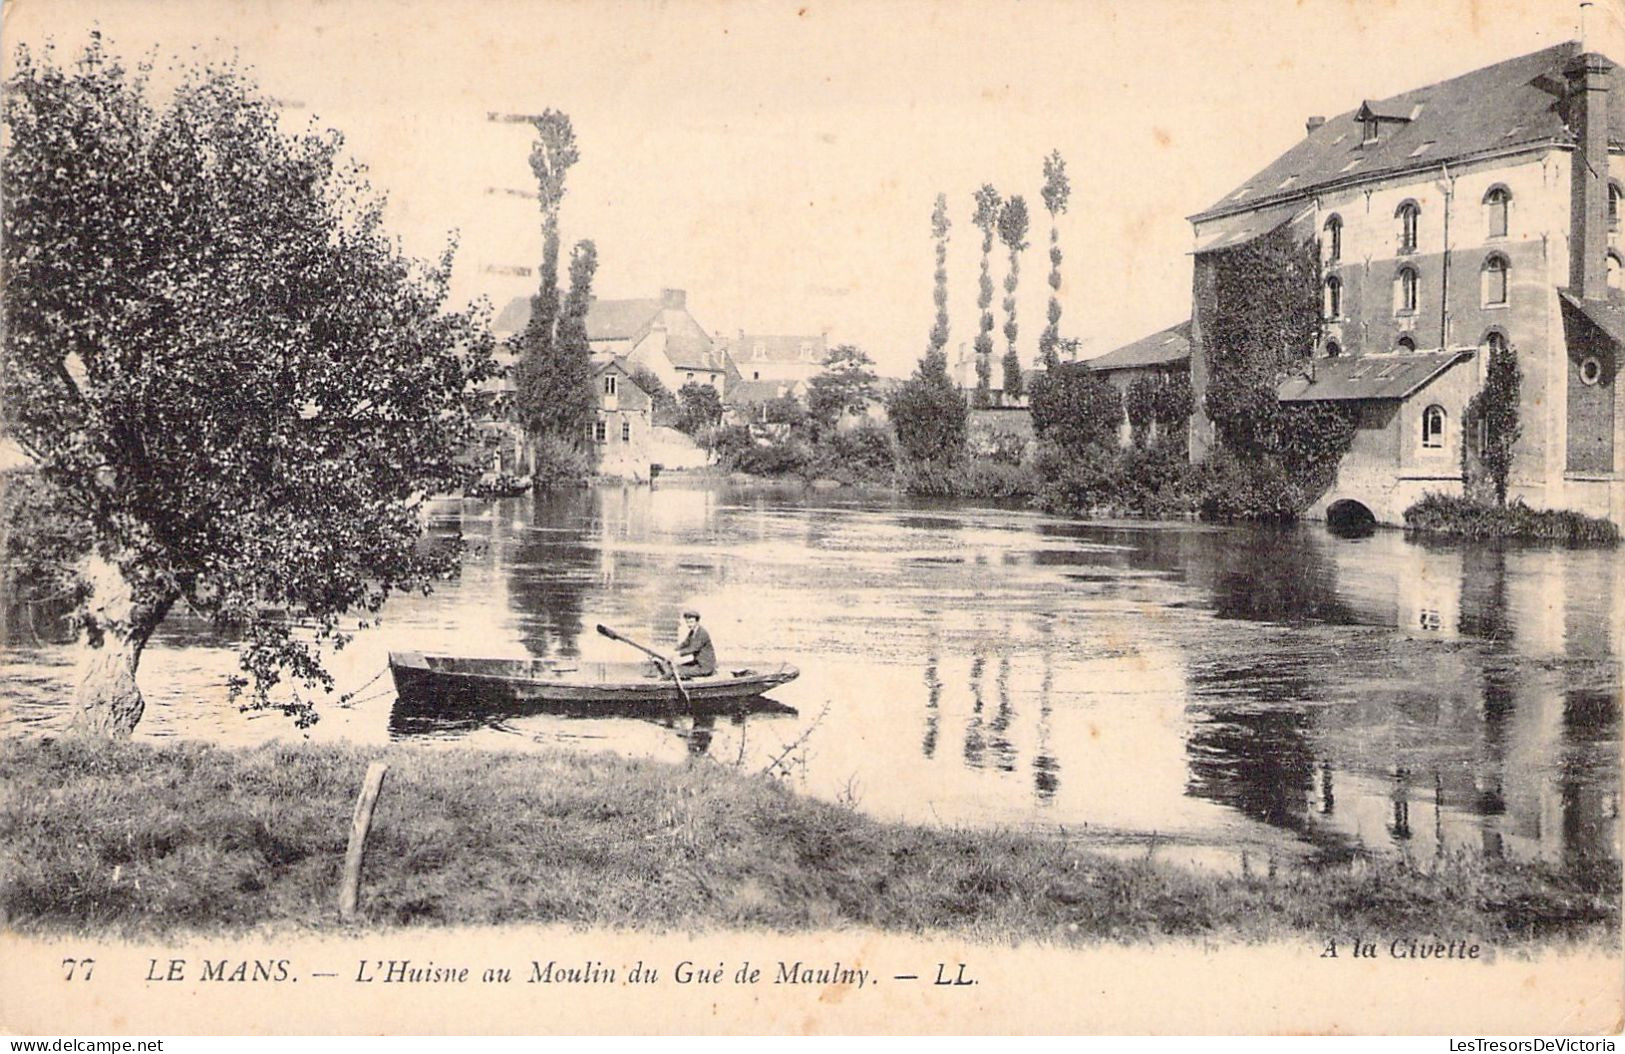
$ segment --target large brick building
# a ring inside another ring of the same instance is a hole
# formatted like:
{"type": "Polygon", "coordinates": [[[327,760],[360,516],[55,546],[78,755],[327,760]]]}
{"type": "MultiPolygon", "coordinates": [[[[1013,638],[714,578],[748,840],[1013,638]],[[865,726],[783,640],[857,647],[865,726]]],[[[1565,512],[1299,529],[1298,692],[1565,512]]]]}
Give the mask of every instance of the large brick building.
{"type": "Polygon", "coordinates": [[[1207,379],[1217,271],[1227,251],[1284,228],[1319,243],[1324,284],[1324,333],[1307,375],[1288,380],[1278,393],[1283,400],[1336,401],[1358,405],[1360,428],[1336,480],[1311,513],[1354,501],[1390,524],[1424,491],[1461,492],[1462,475],[1463,409],[1483,384],[1489,349],[1502,341],[1514,350],[1522,371],[1521,436],[1515,448],[1510,493],[1536,507],[1568,507],[1625,523],[1625,417],[1616,395],[1616,369],[1625,327],[1618,207],[1623,169],[1610,155],[1625,151],[1625,80],[1610,60],[1572,41],[1383,100],[1368,100],[1336,118],[1309,117],[1304,140],[1192,220],[1196,240],[1190,377],[1198,406],[1191,433],[1193,457],[1202,457],[1215,440],[1200,406],[1207,379]]]}

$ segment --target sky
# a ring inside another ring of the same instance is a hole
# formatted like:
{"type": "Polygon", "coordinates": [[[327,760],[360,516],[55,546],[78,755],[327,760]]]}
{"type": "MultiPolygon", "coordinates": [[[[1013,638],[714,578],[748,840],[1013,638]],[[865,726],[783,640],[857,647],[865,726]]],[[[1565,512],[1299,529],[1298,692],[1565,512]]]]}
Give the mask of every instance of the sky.
{"type": "MultiPolygon", "coordinates": [[[[570,171],[561,221],[564,239],[596,241],[599,297],[645,297],[681,287],[697,320],[712,333],[820,334],[863,347],[887,375],[904,376],[923,352],[933,317],[930,213],[939,191],[950,200],[950,350],[973,340],[980,237],[970,222],[973,192],[984,183],[1026,198],[1034,223],[1020,266],[1019,351],[1031,361],[1044,323],[1049,219],[1040,199],[1043,157],[1059,149],[1073,185],[1068,211],[1058,219],[1063,259],[1062,332],[1096,355],[1189,317],[1191,214],[1208,207],[1305,135],[1304,122],[1578,36],[1578,4],[1560,0],[1199,0],[940,2],[512,0],[96,0],[7,0],[0,32],[9,66],[17,44],[53,40],[69,56],[95,25],[121,56],[238,56],[283,108],[290,130],[312,121],[338,129],[390,203],[385,216],[409,253],[436,258],[455,229],[460,245],[452,291],[458,305],[482,295],[497,309],[535,281],[489,269],[535,266],[541,254],[536,202],[505,192],[531,189],[528,125],[489,122],[488,113],[566,112],[574,125],[582,160],[570,171]]],[[[1619,0],[1601,0],[1600,31],[1625,29],[1619,0]]],[[[1003,283],[1006,254],[995,245],[994,282],[1003,283]]]]}

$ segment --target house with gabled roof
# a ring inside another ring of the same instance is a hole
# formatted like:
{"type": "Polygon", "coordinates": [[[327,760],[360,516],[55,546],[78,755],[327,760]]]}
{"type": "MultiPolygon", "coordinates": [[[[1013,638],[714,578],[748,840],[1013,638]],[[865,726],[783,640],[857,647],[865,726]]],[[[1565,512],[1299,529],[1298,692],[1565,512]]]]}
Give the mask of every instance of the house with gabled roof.
{"type": "Polygon", "coordinates": [[[747,334],[741,329],[735,338],[718,340],[724,355],[743,381],[768,382],[807,382],[821,370],[828,351],[826,335],[775,335],[747,334]]]}
{"type": "MultiPolygon", "coordinates": [[[[1165,384],[1177,376],[1189,377],[1191,320],[1186,320],[1096,357],[1080,361],[1079,365],[1101,375],[1115,387],[1126,402],[1128,388],[1142,378],[1165,384]]],[[[1124,445],[1128,445],[1132,437],[1126,411],[1119,427],[1119,440],[1124,445]]]]}
{"type": "MultiPolygon", "coordinates": [[[[664,288],[658,298],[592,299],[585,320],[588,339],[596,362],[617,358],[624,360],[630,370],[643,367],[654,373],[674,394],[686,383],[699,382],[723,391],[726,371],[723,355],[707,333],[688,311],[685,290],[664,288]]],[[[500,337],[522,332],[530,320],[531,304],[527,296],[513,299],[500,313],[492,329],[500,337]]]]}
{"type": "Polygon", "coordinates": [[[1425,492],[1461,492],[1464,456],[1473,457],[1483,438],[1462,428],[1467,403],[1483,386],[1490,351],[1512,348],[1521,368],[1520,438],[1515,446],[1509,493],[1536,507],[1567,507],[1625,523],[1625,410],[1617,396],[1616,375],[1625,329],[1619,208],[1625,135],[1625,78],[1610,60],[1573,40],[1385,99],[1368,99],[1333,118],[1309,117],[1304,139],[1191,220],[1195,242],[1189,370],[1197,408],[1191,427],[1192,458],[1202,458],[1215,442],[1211,426],[1201,412],[1213,322],[1220,310],[1216,276],[1227,252],[1279,231],[1318,243],[1323,280],[1323,333],[1303,376],[1288,379],[1277,394],[1283,401],[1340,402],[1358,408],[1359,430],[1337,478],[1310,514],[1363,505],[1379,522],[1398,523],[1403,510],[1425,492]]]}

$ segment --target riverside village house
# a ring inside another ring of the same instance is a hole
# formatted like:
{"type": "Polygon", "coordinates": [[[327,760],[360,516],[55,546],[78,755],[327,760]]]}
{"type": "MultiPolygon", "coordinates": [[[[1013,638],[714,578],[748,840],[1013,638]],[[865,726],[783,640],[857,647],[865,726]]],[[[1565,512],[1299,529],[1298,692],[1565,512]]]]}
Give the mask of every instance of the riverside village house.
{"type": "Polygon", "coordinates": [[[1324,287],[1324,332],[1305,375],[1288,379],[1277,392],[1282,401],[1336,401],[1357,404],[1359,430],[1334,482],[1309,513],[1334,518],[1362,507],[1389,525],[1426,492],[1461,493],[1464,442],[1474,454],[1478,437],[1463,434],[1463,409],[1484,385],[1490,350],[1500,343],[1514,350],[1523,378],[1508,496],[1538,508],[1569,508],[1625,525],[1625,411],[1617,398],[1617,371],[1625,329],[1620,206],[1625,147],[1625,77],[1610,59],[1572,41],[1385,99],[1370,99],[1334,118],[1308,117],[1303,140],[1210,207],[1194,216],[1193,316],[1189,325],[1193,460],[1212,449],[1213,429],[1201,412],[1208,371],[1205,338],[1217,309],[1215,272],[1227,251],[1283,229],[1319,243],[1324,287]]]}
{"type": "MultiPolygon", "coordinates": [[[[664,288],[658,298],[593,299],[589,305],[585,323],[595,365],[611,359],[622,359],[629,370],[643,367],[653,372],[673,394],[692,381],[723,390],[725,369],[722,353],[687,309],[685,290],[664,288]]],[[[530,321],[530,297],[523,296],[512,299],[499,315],[492,328],[499,337],[521,332],[530,321]]]]}

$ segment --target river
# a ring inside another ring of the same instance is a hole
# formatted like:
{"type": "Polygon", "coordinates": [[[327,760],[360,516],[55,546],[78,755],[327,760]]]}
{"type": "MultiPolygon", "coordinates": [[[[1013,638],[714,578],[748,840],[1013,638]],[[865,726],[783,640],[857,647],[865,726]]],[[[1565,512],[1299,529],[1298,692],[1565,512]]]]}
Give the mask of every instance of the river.
{"type": "MultiPolygon", "coordinates": [[[[225,697],[235,653],[199,624],[173,616],[147,652],[139,676],[149,707],[138,738],[190,737],[240,745],[280,737],[512,749],[558,747],[678,760],[701,755],[755,773],[774,763],[796,789],[883,817],[958,826],[1059,830],[1117,853],[1159,855],[1226,871],[1367,854],[1472,854],[1574,867],[1619,861],[1620,682],[1625,620],[1621,555],[1612,551],[1422,543],[1391,531],[1340,539],[1316,524],[1286,529],[1221,528],[1189,523],[1083,522],[1031,512],[754,486],[661,484],[487,502],[441,502],[430,521],[436,533],[462,532],[472,547],[461,579],[426,597],[399,597],[332,662],[341,689],[358,689],[354,706],[325,708],[316,728],[301,734],[280,714],[241,714],[225,697]],[[796,663],[802,676],[773,695],[797,713],[705,722],[515,716],[439,720],[396,712],[384,662],[388,650],[629,660],[637,655],[594,632],[596,623],[670,648],[684,607],[699,608],[725,666],[767,657],[796,663]]],[[[4,734],[39,734],[62,726],[74,655],[44,619],[11,604],[0,674],[4,734]]]]}

